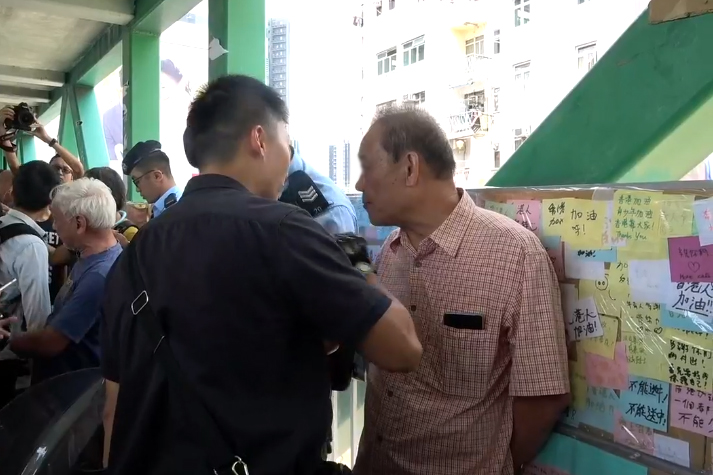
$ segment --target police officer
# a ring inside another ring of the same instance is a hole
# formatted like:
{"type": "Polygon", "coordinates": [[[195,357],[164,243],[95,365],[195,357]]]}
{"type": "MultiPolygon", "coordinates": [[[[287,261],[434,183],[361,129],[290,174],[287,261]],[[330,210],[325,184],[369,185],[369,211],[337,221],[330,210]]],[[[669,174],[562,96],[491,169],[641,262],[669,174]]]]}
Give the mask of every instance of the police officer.
{"type": "Polygon", "coordinates": [[[321,174],[303,160],[300,154],[290,145],[291,159],[287,181],[281,197],[280,201],[298,206],[306,211],[330,233],[356,233],[358,227],[355,209],[343,190],[338,187],[331,179],[321,174]]]}
{"type": "Polygon", "coordinates": [[[143,198],[152,205],[151,218],[157,217],[180,199],[182,192],[177,186],[171,172],[169,157],[161,149],[161,143],[154,140],[144,142],[140,142],[133,146],[125,156],[122,163],[122,167],[124,174],[129,176],[143,198]]]}

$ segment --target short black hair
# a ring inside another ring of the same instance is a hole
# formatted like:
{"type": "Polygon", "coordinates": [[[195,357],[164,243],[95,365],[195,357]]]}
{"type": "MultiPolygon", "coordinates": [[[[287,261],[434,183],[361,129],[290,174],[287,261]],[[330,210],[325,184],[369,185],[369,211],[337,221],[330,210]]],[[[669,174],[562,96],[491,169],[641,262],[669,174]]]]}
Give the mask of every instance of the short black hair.
{"type": "Polygon", "coordinates": [[[373,123],[381,127],[381,137],[380,142],[382,147],[397,163],[403,154],[410,151],[418,153],[424,160],[437,179],[451,179],[454,175],[456,166],[452,148],[444,132],[434,118],[425,110],[411,106],[390,107],[378,112],[373,123]]]}
{"type": "Polygon", "coordinates": [[[159,150],[152,153],[139,161],[134,168],[142,173],[146,173],[154,170],[158,170],[169,177],[172,177],[172,175],[169,158],[165,153],[159,150]]]}
{"type": "Polygon", "coordinates": [[[34,160],[20,166],[13,179],[13,193],[14,203],[16,207],[32,212],[39,211],[47,207],[51,202],[50,194],[54,188],[61,184],[61,180],[59,175],[48,163],[38,160],[34,160]]]}
{"type": "Polygon", "coordinates": [[[184,145],[187,158],[191,165],[199,169],[209,163],[230,161],[235,155],[242,141],[255,126],[260,125],[271,131],[279,120],[288,123],[288,108],[276,91],[255,78],[242,75],[228,75],[216,79],[203,88],[191,104],[187,120],[187,126],[184,136],[184,145]]]}
{"type": "Polygon", "coordinates": [[[123,210],[126,203],[126,186],[121,175],[111,168],[109,167],[97,167],[86,170],[85,177],[100,180],[109,188],[116,203],[117,210],[123,210]]]}

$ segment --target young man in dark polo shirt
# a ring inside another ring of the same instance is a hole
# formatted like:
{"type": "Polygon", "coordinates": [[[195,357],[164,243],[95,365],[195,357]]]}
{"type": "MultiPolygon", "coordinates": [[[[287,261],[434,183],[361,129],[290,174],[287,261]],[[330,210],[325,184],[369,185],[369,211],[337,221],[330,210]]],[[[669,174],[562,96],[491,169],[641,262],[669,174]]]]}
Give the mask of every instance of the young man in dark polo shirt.
{"type": "Polygon", "coordinates": [[[103,371],[107,381],[105,423],[108,471],[113,474],[189,474],[233,473],[230,467],[212,464],[217,446],[226,445],[231,456],[239,456],[247,465],[250,475],[315,475],[322,465],[321,450],[331,419],[330,390],[327,353],[337,344],[359,347],[367,359],[384,370],[406,372],[417,368],[422,350],[408,310],[379,288],[369,265],[361,260],[356,271],[347,254],[309,214],[291,205],[276,201],[284,185],[290,159],[286,106],[277,93],[259,81],[245,76],[226,76],[211,83],[192,104],[184,137],[188,161],[202,173],[189,181],[182,198],[166,213],[146,224],[124,252],[109,276],[103,314],[103,371]],[[198,419],[216,431],[196,429],[198,419]],[[146,326],[155,324],[162,328],[154,336],[146,326]],[[176,372],[167,361],[175,361],[176,372]]]}

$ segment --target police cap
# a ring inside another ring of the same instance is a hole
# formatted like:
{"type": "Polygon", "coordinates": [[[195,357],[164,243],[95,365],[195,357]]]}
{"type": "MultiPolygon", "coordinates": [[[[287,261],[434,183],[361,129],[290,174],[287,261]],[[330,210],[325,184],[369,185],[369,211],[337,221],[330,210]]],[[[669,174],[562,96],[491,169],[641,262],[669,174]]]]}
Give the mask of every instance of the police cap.
{"type": "Polygon", "coordinates": [[[129,175],[134,168],[144,159],[150,155],[158,151],[161,151],[161,143],[155,140],[149,140],[144,142],[139,142],[132,147],[124,157],[122,163],[122,170],[125,175],[129,175]]]}

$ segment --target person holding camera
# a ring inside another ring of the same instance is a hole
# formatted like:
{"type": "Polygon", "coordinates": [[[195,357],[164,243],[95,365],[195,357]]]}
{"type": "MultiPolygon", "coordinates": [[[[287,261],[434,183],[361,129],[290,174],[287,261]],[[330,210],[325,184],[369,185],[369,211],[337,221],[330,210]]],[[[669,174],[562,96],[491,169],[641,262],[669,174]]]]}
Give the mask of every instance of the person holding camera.
{"type": "Polygon", "coordinates": [[[203,474],[302,475],[349,473],[345,467],[321,460],[321,450],[332,419],[328,355],[340,345],[357,347],[374,365],[391,372],[411,372],[419,365],[422,349],[410,316],[404,306],[379,287],[361,237],[341,235],[338,242],[304,210],[278,201],[290,163],[287,108],[275,90],[248,76],[225,76],[210,83],[192,103],[183,140],[189,163],[201,172],[189,182],[182,197],[170,211],[148,222],[124,251],[108,277],[103,311],[102,364],[107,393],[104,422],[106,437],[105,458],[110,474],[184,473],[203,474]]]}

